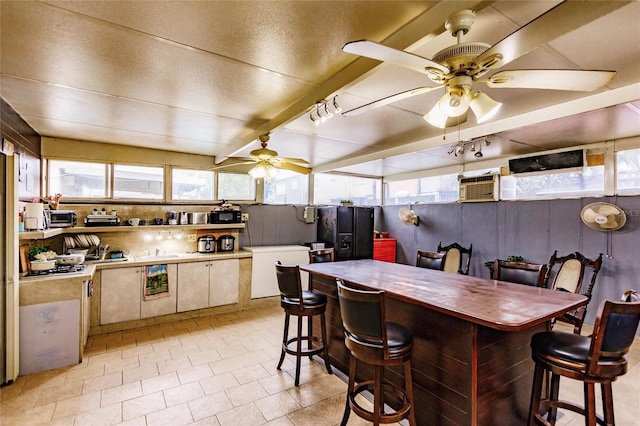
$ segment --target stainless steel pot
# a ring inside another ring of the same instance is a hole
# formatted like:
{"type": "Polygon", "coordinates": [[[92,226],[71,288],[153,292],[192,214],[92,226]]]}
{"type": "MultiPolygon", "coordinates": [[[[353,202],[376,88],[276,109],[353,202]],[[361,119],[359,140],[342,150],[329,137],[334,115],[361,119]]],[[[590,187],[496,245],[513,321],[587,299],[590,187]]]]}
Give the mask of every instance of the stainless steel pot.
{"type": "Polygon", "coordinates": [[[235,237],[231,235],[223,235],[218,238],[218,250],[222,252],[233,251],[234,249],[234,243],[235,237]]]}
{"type": "Polygon", "coordinates": [[[206,235],[198,238],[198,253],[215,253],[215,237],[212,235],[206,235]]]}

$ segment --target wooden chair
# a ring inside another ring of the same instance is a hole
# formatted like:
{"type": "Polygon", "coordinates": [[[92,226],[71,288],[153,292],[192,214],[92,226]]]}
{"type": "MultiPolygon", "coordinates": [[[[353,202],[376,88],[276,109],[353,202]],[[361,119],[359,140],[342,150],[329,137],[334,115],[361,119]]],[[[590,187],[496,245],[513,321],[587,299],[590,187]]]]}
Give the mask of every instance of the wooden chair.
{"type": "Polygon", "coordinates": [[[447,253],[439,253],[427,251],[417,251],[417,255],[416,266],[419,267],[443,271],[444,269],[447,253]]]}
{"type": "Polygon", "coordinates": [[[350,353],[350,360],[347,399],[341,425],[346,425],[351,411],[376,425],[383,423],[395,423],[408,417],[410,425],[416,425],[412,385],[411,359],[413,346],[413,337],[411,331],[399,324],[386,320],[384,291],[367,291],[346,287],[342,279],[337,278],[338,298],[345,336],[345,344],[350,353]],[[384,376],[385,367],[404,365],[404,389],[393,383],[386,381],[384,376]],[[374,366],[374,379],[355,384],[356,369],[358,361],[374,366]],[[373,410],[369,410],[360,405],[356,396],[367,390],[373,393],[373,410]],[[389,405],[394,407],[393,411],[385,412],[385,388],[396,396],[393,401],[388,401],[389,405]]]}
{"type": "Polygon", "coordinates": [[[324,248],[326,249],[309,250],[309,263],[334,262],[334,248],[324,248]]]}
{"type": "Polygon", "coordinates": [[[443,252],[447,254],[447,256],[443,270],[446,272],[457,273],[465,275],[468,275],[469,271],[471,257],[473,248],[473,244],[470,245],[468,249],[455,242],[447,246],[443,247],[441,241],[437,248],[437,252],[443,252]]]}
{"type": "Polygon", "coordinates": [[[543,287],[547,269],[547,265],[522,262],[519,262],[497,259],[494,261],[493,272],[493,279],[532,286],[543,287]]]}
{"type": "MultiPolygon", "coordinates": [[[[580,293],[587,269],[591,269],[591,274],[587,288],[584,294],[590,301],[597,276],[602,264],[603,253],[600,253],[597,259],[593,260],[587,258],[579,252],[572,253],[566,256],[558,257],[555,250],[549,261],[547,271],[545,277],[545,286],[552,289],[576,293],[580,293]],[[554,268],[559,265],[557,272],[554,268]]],[[[567,313],[556,319],[573,325],[575,334],[580,334],[584,319],[586,315],[587,305],[567,313]]]]}
{"type": "Polygon", "coordinates": [[[628,360],[626,355],[634,339],[640,319],[640,299],[634,291],[626,292],[622,302],[604,301],[600,304],[591,337],[572,333],[548,331],[535,334],[531,341],[532,357],[535,363],[534,377],[529,414],[529,425],[554,425],[558,409],[564,409],[584,415],[586,425],[615,425],[612,389],[612,382],[626,373],[628,360]],[[568,401],[558,400],[561,376],[584,382],[584,407],[568,401]],[[596,382],[601,385],[603,416],[596,415],[596,405],[595,386],[596,382]],[[551,372],[550,394],[548,399],[541,399],[545,372],[551,372]],[[547,418],[543,418],[545,410],[547,418]]]}
{"type": "Polygon", "coordinates": [[[281,305],[285,312],[285,320],[281,354],[277,369],[281,368],[286,354],[294,355],[296,359],[295,386],[299,385],[301,357],[307,356],[311,359],[313,355],[323,352],[324,362],[328,373],[332,375],[332,371],[328,355],[328,342],[326,329],[325,314],[327,302],[326,294],[302,290],[299,266],[286,266],[276,261],[276,273],[280,293],[281,305]],[[307,335],[303,335],[302,328],[302,317],[320,316],[321,334],[321,340],[312,335],[312,328],[308,329],[307,335]],[[298,316],[297,332],[294,337],[288,338],[290,315],[298,316]],[[302,341],[308,341],[308,346],[306,350],[302,348],[302,341]],[[296,347],[291,347],[294,342],[296,347]],[[315,348],[312,343],[316,343],[315,348]]]}

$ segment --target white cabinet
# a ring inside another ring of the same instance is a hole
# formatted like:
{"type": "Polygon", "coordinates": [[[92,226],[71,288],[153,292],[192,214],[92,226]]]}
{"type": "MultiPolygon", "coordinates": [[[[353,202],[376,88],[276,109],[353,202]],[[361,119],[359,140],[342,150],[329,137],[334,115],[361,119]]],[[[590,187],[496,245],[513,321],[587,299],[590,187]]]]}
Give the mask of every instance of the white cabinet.
{"type": "Polygon", "coordinates": [[[237,303],[239,296],[239,259],[224,259],[215,261],[184,263],[178,265],[178,287],[177,308],[178,312],[237,303]]]}
{"type": "MultiPolygon", "coordinates": [[[[293,245],[288,245],[284,246],[263,246],[245,247],[242,249],[253,253],[252,260],[251,298],[260,298],[280,295],[278,286],[275,268],[275,263],[279,260],[282,264],[289,265],[309,264],[308,256],[309,248],[305,246],[293,245]]],[[[308,273],[301,270],[301,277],[303,288],[307,286],[308,280],[308,273]]]]}
{"type": "Polygon", "coordinates": [[[138,319],[140,318],[140,310],[142,271],[142,267],[129,267],[125,268],[107,269],[101,271],[101,279],[100,324],[107,324],[138,319]]]}
{"type": "Polygon", "coordinates": [[[174,313],[176,313],[177,266],[173,264],[167,264],[167,271],[169,290],[168,294],[153,299],[145,300],[143,296],[143,292],[146,276],[146,266],[106,269],[101,272],[100,324],[108,324],[174,313]]]}

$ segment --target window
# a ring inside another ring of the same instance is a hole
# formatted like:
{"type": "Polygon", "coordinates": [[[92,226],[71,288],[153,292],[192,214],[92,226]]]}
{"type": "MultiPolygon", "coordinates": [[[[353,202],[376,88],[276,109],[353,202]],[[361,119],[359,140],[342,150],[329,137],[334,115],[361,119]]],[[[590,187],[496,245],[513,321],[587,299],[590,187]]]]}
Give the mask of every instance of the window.
{"type": "Polygon", "coordinates": [[[340,200],[350,200],[357,205],[381,205],[381,179],[375,178],[370,178],[335,174],[323,173],[314,175],[314,204],[330,204],[335,205],[340,204],[340,200]]]}
{"type": "Polygon", "coordinates": [[[308,200],[308,184],[309,180],[308,175],[301,174],[286,170],[280,170],[277,176],[267,180],[264,184],[264,202],[271,204],[307,204],[308,200]]]}
{"type": "Polygon", "coordinates": [[[255,200],[255,181],[250,175],[237,173],[218,173],[218,199],[231,200],[255,200]]]}
{"type": "Polygon", "coordinates": [[[214,179],[215,173],[211,171],[180,169],[172,169],[172,200],[215,200],[214,187],[214,179]]]}
{"type": "Polygon", "coordinates": [[[150,199],[159,200],[163,200],[164,180],[164,167],[154,167],[123,165],[114,165],[114,198],[150,199]]]}
{"type": "Polygon", "coordinates": [[[632,195],[640,194],[640,148],[638,149],[634,149],[622,151],[618,151],[616,154],[616,168],[617,194],[632,195]]]}
{"type": "Polygon", "coordinates": [[[107,176],[108,169],[107,164],[71,161],[49,160],[49,195],[53,194],[60,193],[69,198],[108,198],[108,174],[107,176]]]}
{"type": "Polygon", "coordinates": [[[385,205],[399,205],[420,202],[454,202],[458,200],[458,174],[449,174],[447,175],[437,176],[391,182],[385,183],[385,205]]]}
{"type": "Polygon", "coordinates": [[[583,172],[560,173],[517,177],[515,176],[503,176],[501,179],[501,199],[512,200],[550,198],[577,197],[604,195],[604,166],[599,166],[585,167],[583,172]]]}

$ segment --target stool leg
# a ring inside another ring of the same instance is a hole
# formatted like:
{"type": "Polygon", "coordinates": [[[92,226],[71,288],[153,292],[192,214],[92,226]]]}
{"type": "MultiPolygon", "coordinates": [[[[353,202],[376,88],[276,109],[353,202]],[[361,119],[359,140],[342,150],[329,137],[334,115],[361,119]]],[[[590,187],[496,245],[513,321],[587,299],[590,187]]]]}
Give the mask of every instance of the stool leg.
{"type": "Polygon", "coordinates": [[[536,425],[536,416],[539,412],[540,408],[541,395],[543,383],[543,381],[546,375],[546,370],[542,368],[536,363],[534,370],[534,377],[530,402],[529,415],[528,425],[532,426],[536,425]]]}
{"type": "Polygon", "coordinates": [[[605,382],[601,384],[601,390],[603,402],[603,411],[605,424],[610,425],[615,425],[613,404],[612,387],[612,382],[605,382]]]}
{"type": "Polygon", "coordinates": [[[585,425],[591,426],[595,426],[597,424],[596,419],[595,388],[594,383],[590,382],[584,382],[584,386],[585,418],[585,425]]]}
{"type": "Polygon", "coordinates": [[[341,426],[345,426],[349,418],[350,412],[350,399],[352,394],[355,387],[356,362],[356,358],[352,355],[350,355],[349,375],[348,382],[348,387],[347,391],[345,408],[342,420],[341,421],[341,426]]]}
{"type": "Polygon", "coordinates": [[[328,374],[332,374],[332,370],[331,365],[329,360],[328,349],[328,341],[326,328],[325,315],[324,313],[320,314],[321,328],[322,340],[324,348],[323,356],[328,374]]]}
{"type": "MultiPolygon", "coordinates": [[[[549,401],[557,402],[559,397],[559,388],[560,376],[552,373],[551,376],[550,390],[549,401]]],[[[557,406],[551,406],[548,411],[548,415],[547,419],[550,424],[555,425],[557,414],[557,406]]]]}
{"type": "MultiPolygon", "coordinates": [[[[307,341],[307,350],[311,351],[312,347],[312,335],[313,337],[312,329],[312,320],[313,316],[308,316],[307,319],[307,336],[308,334],[309,338],[307,341]]],[[[309,359],[311,360],[313,355],[309,355],[309,359]]]]}
{"type": "Polygon", "coordinates": [[[383,389],[384,373],[384,367],[380,365],[376,365],[374,371],[374,399],[373,416],[373,420],[374,426],[380,425],[381,415],[384,411],[384,393],[383,389]]]}
{"type": "Polygon", "coordinates": [[[288,313],[285,313],[285,319],[283,337],[282,349],[281,354],[278,365],[277,364],[277,369],[280,370],[286,354],[285,349],[287,345],[288,335],[289,323],[290,317],[288,313]]]}
{"type": "Polygon", "coordinates": [[[415,408],[412,385],[412,377],[411,362],[407,361],[404,365],[405,389],[408,401],[411,406],[408,419],[410,426],[416,426],[415,412],[415,408]]]}
{"type": "Polygon", "coordinates": [[[297,344],[296,363],[295,386],[299,386],[300,369],[301,363],[302,341],[302,320],[303,320],[302,316],[298,316],[297,331],[297,344]]]}

